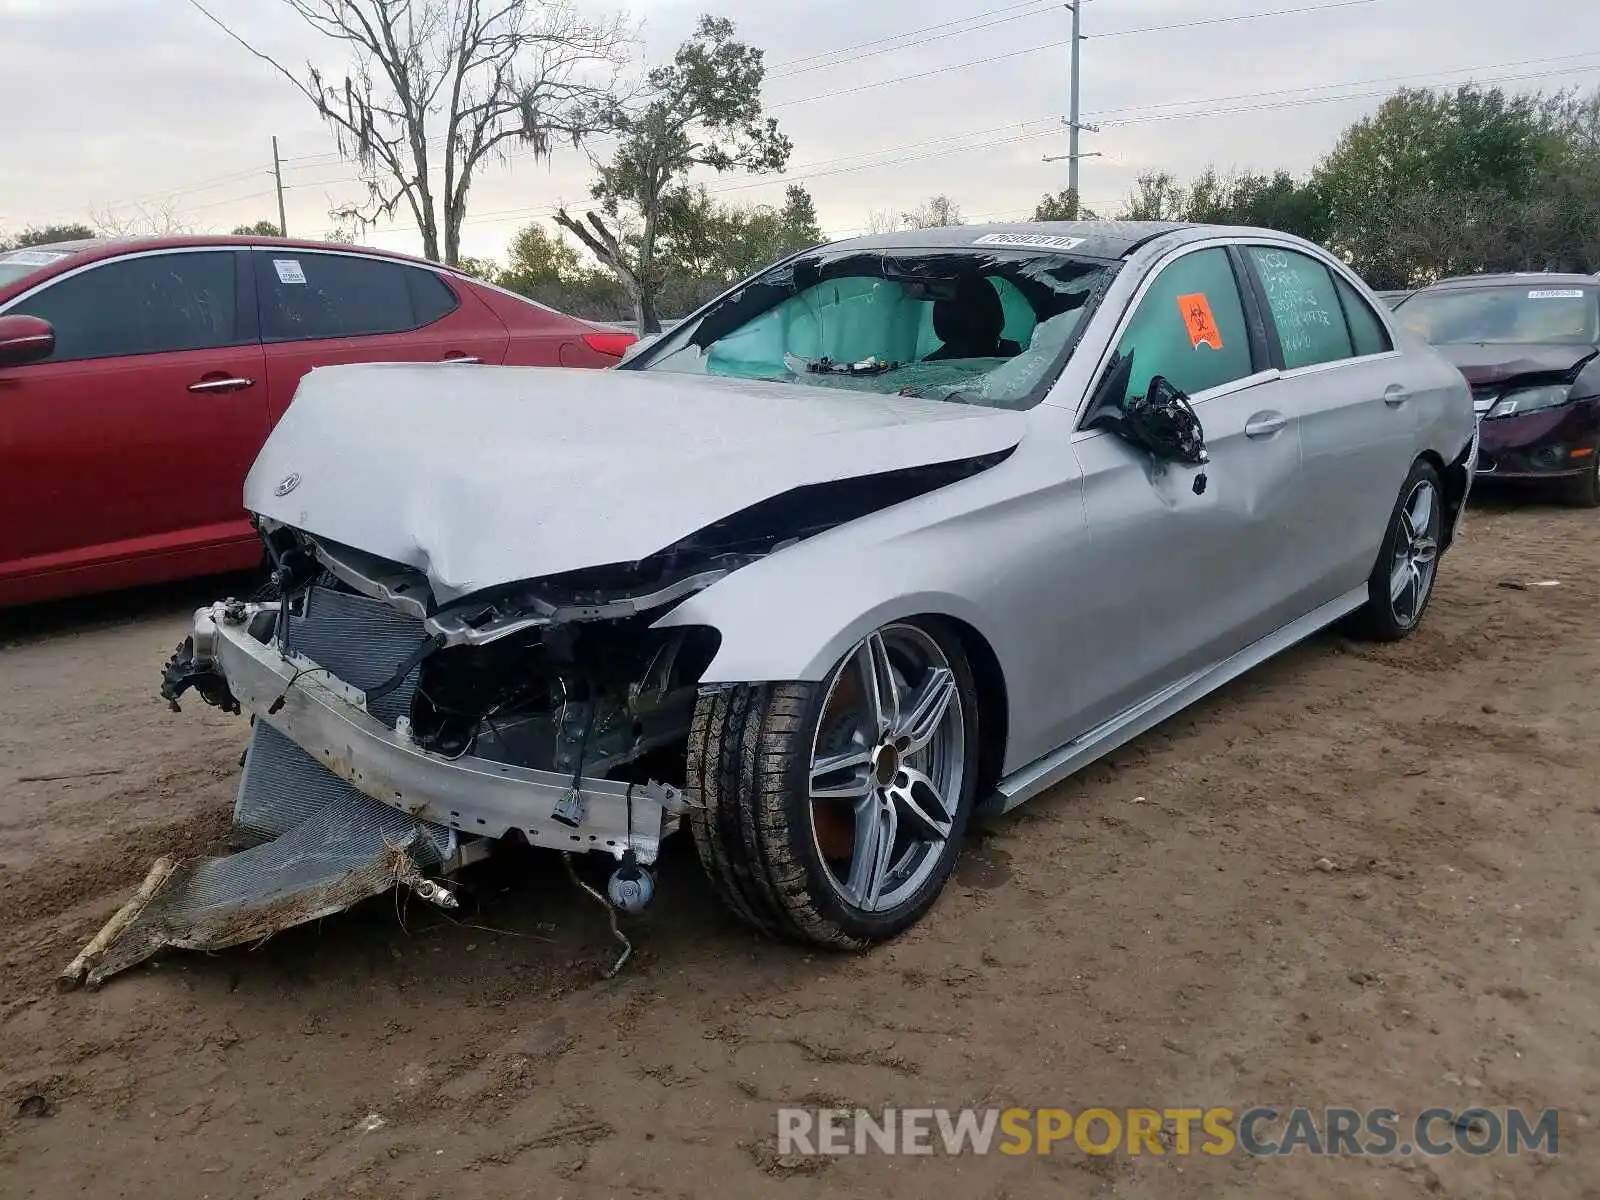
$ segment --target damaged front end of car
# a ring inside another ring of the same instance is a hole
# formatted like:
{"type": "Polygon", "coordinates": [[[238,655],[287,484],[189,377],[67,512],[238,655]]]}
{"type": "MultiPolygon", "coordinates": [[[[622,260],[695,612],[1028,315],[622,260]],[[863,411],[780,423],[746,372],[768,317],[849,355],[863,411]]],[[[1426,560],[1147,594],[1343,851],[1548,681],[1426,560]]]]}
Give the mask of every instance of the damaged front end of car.
{"type": "Polygon", "coordinates": [[[609,856],[615,867],[604,904],[627,912],[642,908],[654,893],[650,870],[685,809],[685,753],[703,674],[718,650],[719,634],[706,626],[655,627],[672,607],[742,567],[859,516],[938,488],[994,465],[988,456],[793,489],[740,511],[641,561],[492,587],[439,604],[424,573],[263,517],[256,522],[275,568],[269,598],[221,601],[197,610],[191,631],[162,671],[161,694],[175,710],[190,692],[225,712],[248,714],[252,726],[232,815],[237,854],[179,866],[130,914],[120,914],[73,971],[71,982],[97,982],[168,947],[210,950],[251,942],[399,886],[447,908],[456,902],[451,876],[506,843],[609,856]]]}

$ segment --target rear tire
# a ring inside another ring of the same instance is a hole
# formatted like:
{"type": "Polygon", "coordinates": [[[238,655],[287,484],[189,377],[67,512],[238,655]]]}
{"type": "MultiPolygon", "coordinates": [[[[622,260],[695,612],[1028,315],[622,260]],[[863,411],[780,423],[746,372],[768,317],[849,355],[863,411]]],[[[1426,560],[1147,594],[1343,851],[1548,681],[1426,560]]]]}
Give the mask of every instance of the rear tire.
{"type": "Polygon", "coordinates": [[[922,620],[887,624],[850,650],[822,683],[739,684],[706,693],[697,703],[688,754],[689,821],[701,862],[719,896],[741,920],[770,936],[829,948],[858,949],[892,938],[919,920],[937,899],[954,867],[974,800],[979,760],[977,693],[968,661],[954,633],[942,621],[922,620]]]}
{"type": "Polygon", "coordinates": [[[1443,486],[1436,468],[1422,460],[1415,463],[1399,494],[1368,584],[1368,601],[1354,616],[1353,632],[1374,641],[1397,641],[1412,634],[1419,625],[1431,599],[1441,547],[1445,505],[1443,486]]]}
{"type": "Polygon", "coordinates": [[[1583,474],[1562,480],[1560,495],[1563,503],[1571,507],[1590,508],[1600,507],[1600,452],[1591,456],[1590,466],[1583,474]]]}

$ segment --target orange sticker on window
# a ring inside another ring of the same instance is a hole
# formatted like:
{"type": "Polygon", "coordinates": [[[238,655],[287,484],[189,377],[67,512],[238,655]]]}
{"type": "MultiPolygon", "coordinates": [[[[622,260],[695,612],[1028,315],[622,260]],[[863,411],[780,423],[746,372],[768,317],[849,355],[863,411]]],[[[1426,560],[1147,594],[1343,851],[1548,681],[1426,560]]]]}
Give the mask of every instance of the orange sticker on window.
{"type": "Polygon", "coordinates": [[[1194,349],[1204,344],[1218,351],[1223,350],[1223,339],[1215,321],[1207,296],[1201,292],[1176,297],[1194,349]]]}

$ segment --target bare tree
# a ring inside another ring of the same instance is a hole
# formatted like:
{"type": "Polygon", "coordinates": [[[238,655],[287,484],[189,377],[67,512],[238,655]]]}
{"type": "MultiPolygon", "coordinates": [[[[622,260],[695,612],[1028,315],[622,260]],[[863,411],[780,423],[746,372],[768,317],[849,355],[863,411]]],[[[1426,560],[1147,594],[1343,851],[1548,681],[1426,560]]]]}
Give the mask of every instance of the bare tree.
{"type": "Polygon", "coordinates": [[[879,235],[897,232],[902,228],[902,219],[890,210],[873,210],[868,213],[867,224],[867,229],[870,234],[879,235]]]}
{"type": "Polygon", "coordinates": [[[179,236],[193,232],[194,224],[180,213],[172,199],[168,199],[116,211],[108,206],[91,212],[92,224],[101,235],[115,238],[179,236]]]}
{"type": "Polygon", "coordinates": [[[461,231],[475,174],[484,161],[504,157],[515,143],[544,158],[562,141],[575,145],[603,127],[632,38],[621,15],[592,21],[570,0],[281,0],[314,30],[347,48],[354,68],[336,80],[309,64],[304,78],[256,48],[196,0],[189,2],[238,43],[276,69],[304,95],[335,132],[341,154],[357,161],[368,199],[334,215],[362,226],[406,206],[416,222],[427,258],[458,264],[461,231]]]}
{"type": "Polygon", "coordinates": [[[590,190],[602,209],[574,217],[563,207],[555,216],[555,222],[578,238],[618,279],[633,301],[642,333],[659,332],[656,300],[664,281],[656,240],[695,208],[695,195],[685,182],[690,170],[774,172],[784,169],[792,147],[773,118],[764,116],[761,93],[765,72],[763,51],[734,40],[735,26],[727,19],[703,16],[693,36],[679,47],[672,62],[649,72],[641,105],[616,104],[610,122],[621,141],[609,162],[596,163],[598,178],[590,190]],[[638,223],[636,236],[627,227],[635,215],[638,223]]]}

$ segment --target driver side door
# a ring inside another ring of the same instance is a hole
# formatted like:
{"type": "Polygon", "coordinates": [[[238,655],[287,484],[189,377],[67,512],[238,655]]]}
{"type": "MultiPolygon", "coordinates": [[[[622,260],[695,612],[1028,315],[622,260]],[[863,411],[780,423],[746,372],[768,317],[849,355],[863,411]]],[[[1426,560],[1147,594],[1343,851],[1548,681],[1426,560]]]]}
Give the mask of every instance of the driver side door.
{"type": "Polygon", "coordinates": [[[1178,251],[1155,270],[1125,318],[1115,345],[1133,360],[1127,386],[1115,402],[1142,395],[1158,375],[1187,395],[1203,427],[1210,462],[1200,466],[1164,461],[1108,430],[1080,430],[1072,439],[1082,473],[1090,546],[1078,562],[1080,594],[1092,610],[1090,627],[1102,632],[1076,648],[1074,668],[1093,681],[1094,702],[1079,734],[1237,652],[1283,624],[1292,589],[1285,566],[1293,552],[1291,499],[1300,470],[1300,428],[1269,363],[1264,324],[1230,248],[1216,245],[1178,251]]]}

